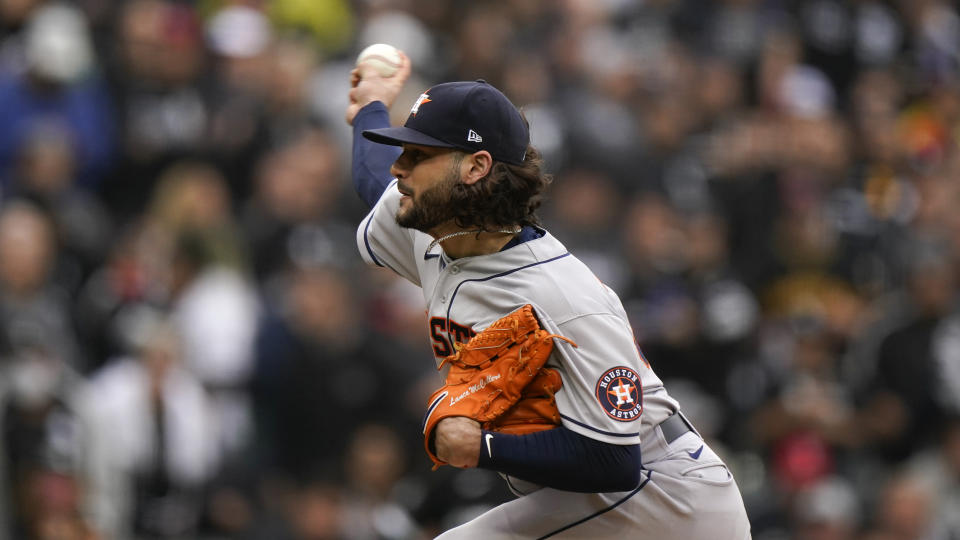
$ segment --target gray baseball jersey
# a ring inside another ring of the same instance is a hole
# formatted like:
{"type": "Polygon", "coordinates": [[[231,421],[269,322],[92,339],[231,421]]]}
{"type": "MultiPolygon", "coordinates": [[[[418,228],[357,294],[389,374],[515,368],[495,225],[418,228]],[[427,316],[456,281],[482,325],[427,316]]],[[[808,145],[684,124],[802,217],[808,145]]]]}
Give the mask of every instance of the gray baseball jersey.
{"type": "Polygon", "coordinates": [[[564,427],[584,436],[612,444],[641,444],[646,480],[633,492],[592,494],[574,493],[533,486],[508,477],[511,488],[521,497],[445,534],[443,538],[516,538],[559,537],[578,538],[637,537],[636,532],[684,538],[749,538],[749,529],[738,490],[726,467],[692,430],[669,443],[658,425],[679,409],[641,353],[619,298],[550,233],[496,253],[452,260],[424,233],[398,226],[395,219],[400,197],[394,180],[358,228],[358,247],[366,262],[388,268],[422,288],[427,307],[430,334],[437,363],[454,351],[453,342],[466,342],[470,337],[507,313],[530,303],[545,329],[573,340],[578,348],[558,340],[548,365],[560,371],[564,387],[555,396],[564,427]],[[709,519],[710,512],[723,517],[722,523],[709,519]],[[707,519],[690,519],[693,514],[707,519]]]}

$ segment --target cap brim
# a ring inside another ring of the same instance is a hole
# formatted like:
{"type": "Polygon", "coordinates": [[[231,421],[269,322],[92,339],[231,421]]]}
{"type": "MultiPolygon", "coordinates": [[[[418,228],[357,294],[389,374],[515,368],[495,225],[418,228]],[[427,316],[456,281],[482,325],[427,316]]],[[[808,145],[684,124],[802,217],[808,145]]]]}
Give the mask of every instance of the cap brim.
{"type": "Polygon", "coordinates": [[[401,126],[399,127],[394,127],[365,130],[361,133],[364,137],[376,143],[397,146],[404,144],[416,144],[426,146],[449,148],[454,148],[455,146],[432,137],[411,128],[401,126]]]}

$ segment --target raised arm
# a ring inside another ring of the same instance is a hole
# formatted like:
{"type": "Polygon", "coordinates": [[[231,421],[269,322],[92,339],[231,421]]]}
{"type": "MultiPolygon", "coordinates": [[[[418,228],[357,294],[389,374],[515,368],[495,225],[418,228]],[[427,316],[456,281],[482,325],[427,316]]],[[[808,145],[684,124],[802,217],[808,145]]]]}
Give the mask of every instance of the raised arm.
{"type": "Polygon", "coordinates": [[[401,152],[400,147],[377,144],[363,137],[362,132],[367,129],[375,129],[389,126],[389,114],[386,106],[381,102],[375,101],[360,109],[354,119],[353,141],[351,175],[353,184],[357,193],[366,204],[372,208],[392,181],[390,168],[401,152]]]}
{"type": "Polygon", "coordinates": [[[400,154],[400,148],[373,143],[362,137],[362,130],[389,127],[389,108],[397,98],[410,74],[411,69],[409,58],[401,52],[402,62],[400,69],[391,77],[382,77],[373,69],[368,66],[361,64],[351,72],[351,89],[349,95],[350,104],[346,110],[345,119],[354,129],[351,173],[354,186],[359,196],[371,207],[376,203],[391,181],[390,167],[400,154]]]}

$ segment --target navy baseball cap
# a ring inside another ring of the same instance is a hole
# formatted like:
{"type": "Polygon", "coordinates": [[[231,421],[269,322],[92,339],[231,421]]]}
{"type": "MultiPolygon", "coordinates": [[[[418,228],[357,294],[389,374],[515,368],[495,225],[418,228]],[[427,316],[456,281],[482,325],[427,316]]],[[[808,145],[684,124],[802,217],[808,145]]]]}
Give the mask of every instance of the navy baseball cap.
{"type": "Polygon", "coordinates": [[[471,153],[483,150],[489,151],[494,160],[519,165],[524,159],[529,140],[529,131],[518,110],[503,93],[482,79],[474,82],[453,82],[439,84],[422,93],[413,106],[404,126],[365,130],[361,134],[373,142],[397,146],[407,143],[434,147],[457,148],[471,153]]]}

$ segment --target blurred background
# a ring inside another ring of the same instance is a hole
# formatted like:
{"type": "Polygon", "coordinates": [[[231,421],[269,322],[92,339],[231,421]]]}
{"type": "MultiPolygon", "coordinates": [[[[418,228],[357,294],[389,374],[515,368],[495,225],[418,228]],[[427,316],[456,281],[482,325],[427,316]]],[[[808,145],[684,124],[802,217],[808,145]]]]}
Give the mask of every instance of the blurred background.
{"type": "Polygon", "coordinates": [[[960,9],[948,0],[514,0],[432,2],[409,0],[0,0],[0,539],[429,539],[511,497],[495,475],[479,470],[430,469],[418,431],[426,396],[438,385],[420,292],[386,272],[362,266],[353,233],[365,211],[349,182],[350,128],[343,122],[350,70],[358,51],[374,41],[395,44],[411,57],[415,72],[393,113],[400,123],[417,95],[434,82],[484,78],[501,88],[525,113],[554,178],[542,216],[545,225],[622,297],[646,356],[699,429],[734,469],[758,540],[932,540],[960,538],[960,147],[960,9]]]}

